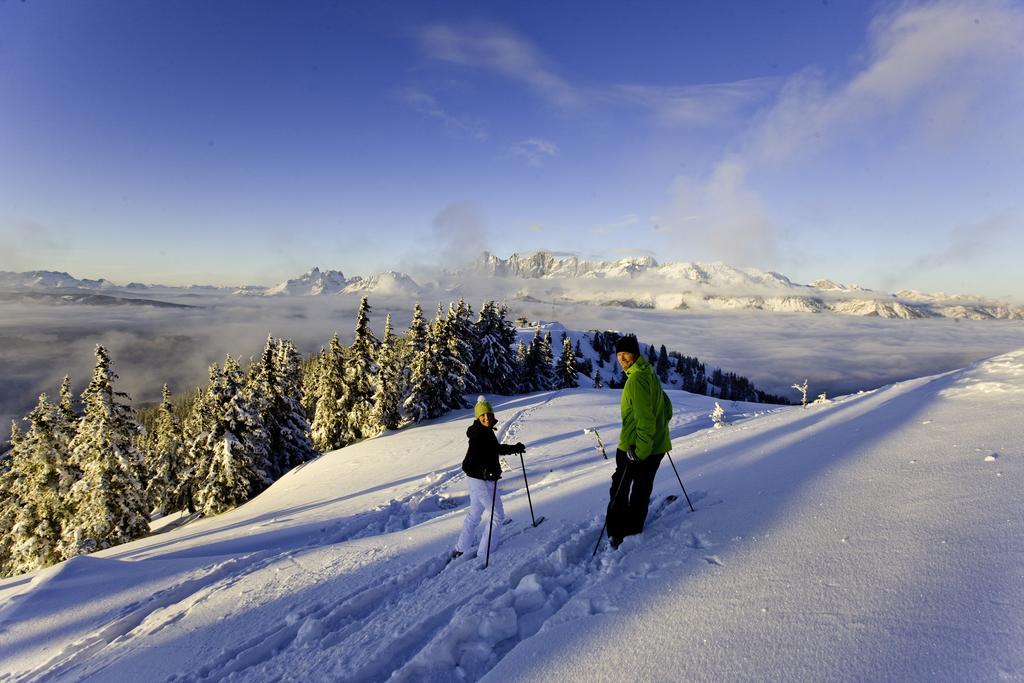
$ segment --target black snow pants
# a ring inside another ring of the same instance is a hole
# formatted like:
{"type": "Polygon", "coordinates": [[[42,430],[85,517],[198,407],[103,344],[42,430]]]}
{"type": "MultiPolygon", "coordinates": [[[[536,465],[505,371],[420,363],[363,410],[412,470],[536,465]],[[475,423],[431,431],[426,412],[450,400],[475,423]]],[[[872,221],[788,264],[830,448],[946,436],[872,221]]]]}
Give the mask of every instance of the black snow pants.
{"type": "Polygon", "coordinates": [[[617,448],[616,457],[616,469],[612,477],[607,518],[608,522],[608,534],[610,538],[620,538],[642,532],[647,515],[655,477],[665,453],[649,455],[646,459],[636,463],[629,463],[625,452],[617,448]]]}

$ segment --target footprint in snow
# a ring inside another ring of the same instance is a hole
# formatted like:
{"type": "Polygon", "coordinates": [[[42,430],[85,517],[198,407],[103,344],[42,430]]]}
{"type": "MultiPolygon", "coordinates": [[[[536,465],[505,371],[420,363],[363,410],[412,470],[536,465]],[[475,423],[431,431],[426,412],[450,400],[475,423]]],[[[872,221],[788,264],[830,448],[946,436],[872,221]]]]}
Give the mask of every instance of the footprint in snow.
{"type": "Polygon", "coordinates": [[[718,566],[724,566],[724,565],[717,556],[710,555],[703,558],[709,565],[718,566]]]}
{"type": "Polygon", "coordinates": [[[998,453],[992,453],[988,455],[984,458],[985,463],[986,462],[992,462],[996,461],[999,457],[998,453]]]}

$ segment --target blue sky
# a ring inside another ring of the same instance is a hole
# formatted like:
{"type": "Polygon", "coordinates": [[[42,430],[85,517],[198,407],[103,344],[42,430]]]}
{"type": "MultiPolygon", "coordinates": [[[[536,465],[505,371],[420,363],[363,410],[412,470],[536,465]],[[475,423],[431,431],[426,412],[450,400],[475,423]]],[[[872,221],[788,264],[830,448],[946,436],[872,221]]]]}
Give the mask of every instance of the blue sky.
{"type": "Polygon", "coordinates": [[[780,271],[801,282],[823,276],[873,287],[1024,296],[1024,206],[1024,6],[1018,2],[870,3],[837,0],[781,3],[696,2],[632,4],[589,2],[400,3],[270,2],[0,2],[0,270],[56,269],[123,282],[270,284],[318,265],[351,275],[465,261],[485,249],[500,255],[543,249],[602,259],[649,253],[660,260],[714,260],[780,271]]]}

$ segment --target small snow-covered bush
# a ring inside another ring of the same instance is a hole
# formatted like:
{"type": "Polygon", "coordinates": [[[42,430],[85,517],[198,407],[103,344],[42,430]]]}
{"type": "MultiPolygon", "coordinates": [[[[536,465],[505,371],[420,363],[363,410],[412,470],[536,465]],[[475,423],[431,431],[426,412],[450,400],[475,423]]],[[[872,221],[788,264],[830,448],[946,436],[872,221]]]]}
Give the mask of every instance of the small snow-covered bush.
{"type": "Polygon", "coordinates": [[[718,429],[728,424],[725,418],[725,411],[716,400],[715,407],[710,416],[712,420],[714,428],[718,429]]]}

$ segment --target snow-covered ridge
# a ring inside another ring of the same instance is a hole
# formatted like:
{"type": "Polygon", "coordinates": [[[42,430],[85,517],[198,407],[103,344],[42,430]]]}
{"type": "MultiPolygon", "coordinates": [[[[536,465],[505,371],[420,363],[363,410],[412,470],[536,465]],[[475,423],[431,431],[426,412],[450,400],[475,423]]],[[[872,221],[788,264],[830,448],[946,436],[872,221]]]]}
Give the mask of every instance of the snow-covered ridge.
{"type": "Polygon", "coordinates": [[[297,278],[287,280],[271,288],[264,293],[268,296],[278,296],[282,295],[295,296],[311,296],[329,294],[336,294],[344,289],[348,282],[341,271],[329,270],[321,272],[318,267],[314,267],[312,270],[297,278]]]}
{"type": "Polygon", "coordinates": [[[651,257],[631,258],[613,262],[581,260],[574,256],[558,258],[547,251],[527,255],[513,254],[506,260],[485,252],[466,271],[499,279],[506,278],[527,281],[518,285],[515,297],[523,301],[592,304],[646,309],[726,311],[753,310],[782,313],[829,313],[899,319],[946,318],[993,319],[1024,319],[1024,307],[967,295],[924,294],[909,290],[888,294],[823,278],[806,285],[795,283],[780,273],[749,268],[738,268],[722,263],[680,262],[660,264],[651,257]]]}

